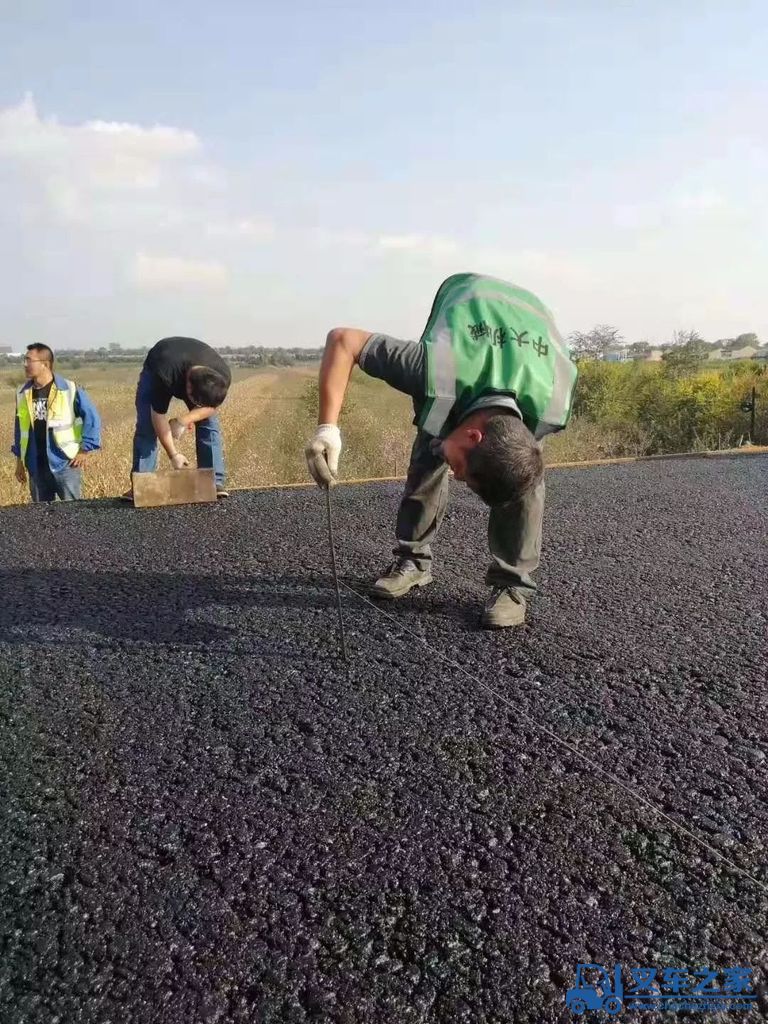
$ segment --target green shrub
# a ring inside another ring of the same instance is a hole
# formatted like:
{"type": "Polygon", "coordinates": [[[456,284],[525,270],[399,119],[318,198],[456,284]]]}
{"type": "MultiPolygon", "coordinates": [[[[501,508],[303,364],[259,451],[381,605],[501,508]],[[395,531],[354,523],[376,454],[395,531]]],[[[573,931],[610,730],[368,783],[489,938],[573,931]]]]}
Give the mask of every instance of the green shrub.
{"type": "Polygon", "coordinates": [[[614,446],[639,449],[638,454],[653,454],[728,447],[736,443],[749,432],[749,415],[739,408],[754,384],[757,392],[757,412],[754,441],[768,444],[768,377],[764,368],[752,361],[742,361],[719,368],[704,368],[690,374],[657,362],[607,363],[596,361],[582,361],[574,406],[574,421],[595,425],[612,438],[614,446]]]}

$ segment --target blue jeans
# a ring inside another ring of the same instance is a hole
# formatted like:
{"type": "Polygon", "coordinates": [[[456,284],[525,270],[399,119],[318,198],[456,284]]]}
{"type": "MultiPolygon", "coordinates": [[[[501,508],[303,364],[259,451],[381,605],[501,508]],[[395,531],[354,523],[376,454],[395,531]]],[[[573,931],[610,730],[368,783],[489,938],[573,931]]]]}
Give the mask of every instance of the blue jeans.
{"type": "MultiPolygon", "coordinates": [[[[158,443],[151,416],[152,373],[143,367],[139,378],[135,400],[137,416],[133,445],[133,457],[132,472],[154,472],[157,464],[158,443]]],[[[196,457],[198,468],[213,468],[217,487],[224,487],[225,471],[221,431],[219,417],[216,415],[195,424],[196,457]]]]}
{"type": "Polygon", "coordinates": [[[82,480],[82,470],[68,467],[54,474],[47,465],[43,468],[38,468],[34,473],[28,470],[28,475],[32,502],[53,502],[57,497],[62,501],[77,500],[81,498],[82,480]]]}

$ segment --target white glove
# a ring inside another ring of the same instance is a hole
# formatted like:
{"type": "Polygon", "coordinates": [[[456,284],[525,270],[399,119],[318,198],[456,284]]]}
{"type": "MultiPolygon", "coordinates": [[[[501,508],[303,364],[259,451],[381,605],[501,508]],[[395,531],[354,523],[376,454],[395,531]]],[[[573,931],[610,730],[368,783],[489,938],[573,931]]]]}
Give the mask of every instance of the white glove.
{"type": "Polygon", "coordinates": [[[307,444],[305,448],[305,455],[310,474],[319,486],[327,488],[336,481],[338,473],[338,463],[342,448],[341,436],[338,426],[334,424],[321,424],[313,437],[307,444]]]}
{"type": "Polygon", "coordinates": [[[178,452],[170,460],[173,468],[177,470],[183,469],[189,467],[189,460],[182,454],[178,452]]]}
{"type": "Polygon", "coordinates": [[[169,420],[169,424],[172,436],[175,441],[179,441],[186,431],[188,426],[182,423],[181,423],[179,419],[174,417],[169,420]]]}

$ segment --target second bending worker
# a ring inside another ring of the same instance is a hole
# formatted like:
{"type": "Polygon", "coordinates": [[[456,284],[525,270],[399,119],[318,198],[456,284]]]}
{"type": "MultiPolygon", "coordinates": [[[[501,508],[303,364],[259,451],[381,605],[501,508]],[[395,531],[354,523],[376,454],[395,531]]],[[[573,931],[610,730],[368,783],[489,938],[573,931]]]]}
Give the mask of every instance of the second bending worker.
{"type": "MultiPolygon", "coordinates": [[[[228,365],[216,351],[204,342],[188,337],[169,337],[158,342],[149,350],[139,378],[136,396],[137,419],[133,443],[132,472],[151,472],[156,469],[158,440],[166,452],[173,468],[182,469],[190,465],[185,456],[176,450],[176,443],[191,425],[195,425],[196,456],[198,468],[214,468],[217,496],[227,497],[221,430],[217,410],[224,401],[231,383],[231,373],[228,365]],[[169,419],[167,414],[172,397],[184,401],[189,411],[181,416],[169,419]]],[[[132,501],[132,489],[122,496],[132,501]]]]}
{"type": "Polygon", "coordinates": [[[335,483],[342,443],[337,423],[353,366],[413,397],[417,433],[396,524],[395,560],[370,589],[375,596],[393,599],[431,582],[432,546],[448,502],[449,468],[490,506],[488,537],[491,559],[485,577],[491,592],[481,614],[484,627],[499,628],[520,625],[525,619],[527,601],[536,589],[532,574],[539,564],[544,497],[543,460],[539,438],[563,428],[569,420],[577,370],[547,308],[535,295],[501,280],[474,274],[455,274],[438,289],[427,325],[419,343],[349,328],[338,328],[329,333],[320,372],[319,427],[305,450],[310,473],[321,487],[335,483]]]}

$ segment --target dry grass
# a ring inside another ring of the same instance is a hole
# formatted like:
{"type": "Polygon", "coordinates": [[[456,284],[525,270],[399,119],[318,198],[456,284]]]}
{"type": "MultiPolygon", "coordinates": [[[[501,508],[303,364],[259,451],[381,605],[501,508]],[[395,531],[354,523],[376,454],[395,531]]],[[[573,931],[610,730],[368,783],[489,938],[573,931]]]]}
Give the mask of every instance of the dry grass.
{"type": "MultiPolygon", "coordinates": [[[[232,388],[221,413],[229,484],[234,488],[308,481],[303,454],[304,443],[316,422],[317,367],[297,367],[236,371],[232,388]]],[[[410,400],[356,370],[342,417],[345,449],[342,467],[344,477],[391,475],[404,472],[412,438],[410,400]]],[[[102,450],[89,458],[84,478],[84,497],[116,496],[129,487],[133,430],[135,420],[134,397],[139,366],[85,366],[73,372],[62,366],[61,372],[76,379],[88,392],[102,416],[102,450]]],[[[22,379],[19,371],[0,372],[0,417],[9,450],[12,440],[15,386],[22,379]]],[[[0,506],[29,502],[28,489],[14,480],[14,460],[11,456],[0,461],[0,506]]],[[[179,448],[194,461],[194,438],[189,434],[179,448]]],[[[168,465],[161,453],[159,465],[168,465]]]]}
{"type": "MultiPolygon", "coordinates": [[[[235,371],[233,386],[222,410],[222,416],[228,483],[234,488],[309,481],[302,450],[317,417],[317,366],[235,371]]],[[[344,447],[341,468],[343,479],[405,475],[414,434],[411,399],[355,369],[341,418],[344,447]]],[[[94,364],[70,372],[62,366],[61,373],[73,377],[86,388],[99,409],[103,424],[103,450],[90,458],[85,473],[85,497],[117,496],[129,486],[134,418],[134,396],[139,367],[94,364]]],[[[617,431],[583,420],[574,420],[568,430],[545,440],[545,453],[548,464],[608,457],[643,454],[647,443],[638,429],[617,431]]],[[[11,443],[14,409],[14,384],[20,380],[20,371],[0,371],[0,423],[5,425],[8,452],[11,443]]],[[[0,505],[29,502],[28,488],[19,486],[14,477],[14,460],[10,457],[0,460],[0,505]]],[[[194,461],[194,438],[190,434],[181,442],[181,450],[194,461]]],[[[168,465],[162,453],[159,466],[168,465]]]]}

